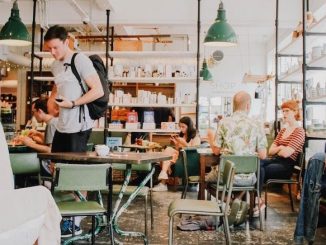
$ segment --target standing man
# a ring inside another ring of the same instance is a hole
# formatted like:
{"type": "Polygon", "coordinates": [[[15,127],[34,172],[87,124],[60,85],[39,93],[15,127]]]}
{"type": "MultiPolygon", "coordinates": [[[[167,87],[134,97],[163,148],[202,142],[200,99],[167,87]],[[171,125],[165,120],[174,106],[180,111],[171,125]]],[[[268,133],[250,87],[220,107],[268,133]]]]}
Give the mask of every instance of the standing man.
{"type": "MultiPolygon", "coordinates": [[[[88,57],[81,53],[76,56],[74,62],[81,79],[81,83],[87,92],[83,94],[81,87],[77,79],[71,69],[71,62],[74,52],[68,47],[69,43],[68,34],[65,28],[57,25],[48,29],[44,37],[45,44],[51,54],[55,59],[52,66],[52,72],[55,78],[55,82],[48,104],[49,108],[55,108],[50,105],[56,103],[59,107],[59,115],[58,122],[52,145],[52,152],[87,152],[87,142],[90,136],[93,125],[93,121],[90,117],[87,105],[86,104],[95,100],[103,96],[104,92],[98,75],[91,61],[88,57]]],[[[72,235],[73,227],[73,221],[66,219],[62,221],[61,230],[61,236],[67,237],[72,235]]],[[[80,224],[82,217],[76,217],[75,222],[75,235],[81,234],[80,224]]]]}
{"type": "Polygon", "coordinates": [[[100,98],[104,93],[99,77],[90,59],[85,55],[81,53],[76,56],[75,61],[76,68],[82,80],[82,84],[87,92],[83,95],[81,87],[77,79],[72,72],[71,67],[71,60],[74,52],[68,47],[69,41],[68,34],[65,28],[57,25],[48,29],[44,37],[45,44],[51,54],[55,59],[52,65],[52,72],[55,78],[55,83],[48,104],[55,103],[59,106],[59,115],[57,128],[52,145],[52,152],[86,152],[87,148],[87,144],[93,125],[93,121],[90,117],[86,104],[100,98]]]}

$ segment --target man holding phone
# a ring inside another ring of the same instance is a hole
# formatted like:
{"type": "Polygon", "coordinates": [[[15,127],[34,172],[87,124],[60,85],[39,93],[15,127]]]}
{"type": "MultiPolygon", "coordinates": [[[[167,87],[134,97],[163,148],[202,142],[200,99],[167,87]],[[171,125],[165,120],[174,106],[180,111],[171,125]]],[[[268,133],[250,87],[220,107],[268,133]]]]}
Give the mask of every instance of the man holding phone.
{"type": "MultiPolygon", "coordinates": [[[[93,125],[93,121],[90,117],[87,104],[103,96],[104,92],[98,75],[90,59],[82,53],[77,55],[74,61],[75,66],[80,76],[82,85],[87,92],[84,95],[78,80],[71,70],[71,63],[74,52],[69,47],[69,40],[66,28],[56,25],[48,29],[44,37],[45,45],[55,59],[52,65],[52,72],[55,78],[55,84],[53,87],[49,102],[51,109],[55,103],[59,106],[59,115],[57,127],[53,140],[51,152],[87,152],[87,143],[90,136],[93,125]]],[[[75,226],[73,229],[73,222],[68,219],[63,220],[61,228],[61,236],[67,237],[72,235],[72,230],[75,229],[75,235],[81,234],[80,224],[82,217],[76,217],[75,222],[75,226]]],[[[87,195],[87,193],[82,194],[87,195]]]]}
{"type": "Polygon", "coordinates": [[[55,59],[52,65],[52,72],[55,78],[55,84],[53,87],[51,95],[49,99],[49,103],[56,103],[59,107],[59,116],[57,128],[53,141],[52,148],[52,152],[86,152],[87,148],[87,144],[93,125],[93,121],[90,117],[86,104],[95,100],[104,94],[100,80],[96,71],[90,59],[82,53],[76,56],[75,65],[79,74],[82,79],[82,83],[87,92],[84,95],[77,79],[71,69],[71,60],[74,53],[69,47],[69,41],[68,34],[65,28],[57,25],[55,25],[48,30],[44,37],[45,45],[55,59]]]}

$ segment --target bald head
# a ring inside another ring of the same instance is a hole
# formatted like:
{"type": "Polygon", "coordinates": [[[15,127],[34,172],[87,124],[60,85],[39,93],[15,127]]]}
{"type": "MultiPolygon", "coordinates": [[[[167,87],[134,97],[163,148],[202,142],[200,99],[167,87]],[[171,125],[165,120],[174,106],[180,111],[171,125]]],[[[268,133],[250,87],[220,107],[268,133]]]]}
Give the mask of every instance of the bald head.
{"type": "Polygon", "coordinates": [[[233,98],[233,106],[234,112],[237,111],[244,111],[249,112],[251,103],[251,99],[250,95],[247,92],[243,91],[239,91],[241,92],[236,93],[233,98]]]}

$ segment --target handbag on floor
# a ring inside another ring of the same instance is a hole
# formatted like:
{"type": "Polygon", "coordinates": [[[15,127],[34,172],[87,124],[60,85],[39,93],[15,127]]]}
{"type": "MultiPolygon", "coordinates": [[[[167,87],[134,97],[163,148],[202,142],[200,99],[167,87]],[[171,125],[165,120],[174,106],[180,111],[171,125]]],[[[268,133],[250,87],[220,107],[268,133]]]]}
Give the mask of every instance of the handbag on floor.
{"type": "Polygon", "coordinates": [[[237,199],[234,199],[231,205],[230,212],[230,213],[228,216],[228,220],[229,226],[234,225],[240,225],[246,221],[247,216],[249,208],[249,206],[247,202],[241,200],[236,198],[237,199]]]}

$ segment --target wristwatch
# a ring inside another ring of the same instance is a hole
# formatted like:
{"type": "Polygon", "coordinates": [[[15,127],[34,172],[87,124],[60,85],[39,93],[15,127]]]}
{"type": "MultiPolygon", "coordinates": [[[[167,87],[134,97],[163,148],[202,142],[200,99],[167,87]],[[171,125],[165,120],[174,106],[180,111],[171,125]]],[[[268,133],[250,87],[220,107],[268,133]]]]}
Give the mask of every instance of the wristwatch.
{"type": "Polygon", "coordinates": [[[71,108],[72,110],[75,106],[75,101],[70,101],[72,102],[72,106],[71,108]]]}

